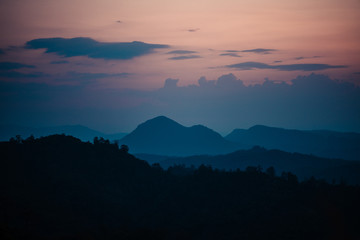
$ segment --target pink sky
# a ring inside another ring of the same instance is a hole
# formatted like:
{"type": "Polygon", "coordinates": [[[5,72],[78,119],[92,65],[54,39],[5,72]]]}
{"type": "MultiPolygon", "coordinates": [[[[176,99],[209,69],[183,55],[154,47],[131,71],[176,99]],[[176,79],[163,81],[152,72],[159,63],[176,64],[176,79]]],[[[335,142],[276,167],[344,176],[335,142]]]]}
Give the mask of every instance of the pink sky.
{"type": "MultiPolygon", "coordinates": [[[[59,66],[48,65],[50,61],[59,61],[60,57],[53,54],[43,54],[43,50],[8,51],[6,56],[0,56],[1,61],[21,62],[27,64],[35,64],[38,71],[54,74],[71,71],[98,73],[112,73],[129,72],[131,76],[120,81],[115,78],[110,78],[101,85],[104,87],[129,88],[143,88],[148,89],[161,87],[166,78],[180,78],[179,85],[196,84],[201,75],[210,80],[231,72],[247,84],[262,83],[265,78],[288,81],[297,76],[310,73],[302,71],[281,71],[274,69],[262,69],[244,70],[230,69],[223,66],[244,62],[259,62],[272,65],[276,61],[283,61],[274,64],[300,64],[304,63],[338,65],[344,65],[348,67],[315,71],[343,80],[356,82],[358,77],[354,72],[360,72],[360,0],[296,0],[292,1],[280,0],[196,0],[121,0],[64,0],[60,1],[38,0],[10,0],[0,2],[0,21],[1,27],[0,48],[5,49],[10,46],[20,46],[33,39],[60,37],[64,38],[87,37],[103,42],[125,42],[140,41],[148,43],[171,45],[171,49],[160,49],[151,54],[127,60],[109,60],[89,59],[85,57],[75,57],[67,59],[70,63],[59,66]],[[270,54],[261,54],[238,52],[243,57],[218,56],[228,50],[246,50],[255,48],[277,49],[270,54]],[[183,50],[196,51],[199,58],[183,60],[168,60],[173,56],[165,53],[173,50],[183,50]],[[300,57],[304,59],[295,60],[300,57]]],[[[48,82],[51,80],[37,79],[48,82]]]]}
{"type": "Polygon", "coordinates": [[[299,129],[328,129],[344,131],[359,131],[360,41],[360,0],[159,0],[1,0],[0,5],[0,116],[0,124],[16,124],[28,126],[39,126],[80,124],[109,133],[119,131],[130,132],[138,124],[152,117],[164,115],[187,125],[202,124],[225,134],[235,128],[245,128],[258,124],[299,129]],[[198,80],[203,76],[208,80],[199,85],[198,80]],[[167,88],[162,88],[169,77],[167,88]],[[274,84],[283,81],[288,84],[274,84]]]}

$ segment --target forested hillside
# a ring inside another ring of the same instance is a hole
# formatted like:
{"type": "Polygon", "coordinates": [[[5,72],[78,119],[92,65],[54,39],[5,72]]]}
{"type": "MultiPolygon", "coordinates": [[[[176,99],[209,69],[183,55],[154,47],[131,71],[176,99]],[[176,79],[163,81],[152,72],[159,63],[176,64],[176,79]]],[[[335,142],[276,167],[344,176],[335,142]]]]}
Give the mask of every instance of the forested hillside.
{"type": "Polygon", "coordinates": [[[155,164],[151,166],[129,154],[126,146],[118,146],[102,139],[95,139],[94,143],[85,143],[71,136],[55,135],[44,138],[23,140],[19,139],[0,143],[1,164],[0,173],[0,231],[2,239],[360,239],[358,220],[360,213],[360,188],[356,186],[348,186],[344,183],[332,185],[313,179],[300,183],[294,174],[288,172],[280,177],[274,177],[274,169],[270,168],[262,171],[254,167],[230,172],[216,170],[202,165],[195,169],[174,166],[165,171],[155,164]]]}

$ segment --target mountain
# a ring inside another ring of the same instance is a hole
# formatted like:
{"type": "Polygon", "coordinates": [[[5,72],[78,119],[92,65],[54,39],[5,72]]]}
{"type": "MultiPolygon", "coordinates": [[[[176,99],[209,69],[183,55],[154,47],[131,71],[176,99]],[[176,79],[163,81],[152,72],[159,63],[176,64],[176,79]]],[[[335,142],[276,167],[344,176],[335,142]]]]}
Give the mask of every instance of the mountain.
{"type": "Polygon", "coordinates": [[[330,159],[317,157],[312,155],[308,155],[296,153],[290,153],[278,150],[269,150],[259,147],[255,147],[249,150],[241,150],[225,155],[210,156],[206,155],[200,156],[178,157],[168,157],[152,155],[138,154],[136,155],[137,157],[147,161],[151,164],[158,162],[165,169],[175,165],[184,165],[188,167],[192,166],[197,167],[201,165],[208,165],[218,169],[233,170],[239,169],[244,170],[250,166],[258,167],[259,166],[264,170],[270,167],[274,167],[279,176],[283,172],[291,172],[298,176],[302,180],[308,179],[313,176],[319,179],[323,179],[329,182],[335,181],[338,182],[344,181],[350,184],[360,184],[360,163],[357,161],[352,161],[337,159],[330,159]]]}
{"type": "Polygon", "coordinates": [[[311,154],[322,157],[329,158],[339,158],[349,160],[360,160],[360,133],[346,133],[330,131],[308,131],[292,130],[256,125],[246,130],[242,129],[236,129],[224,138],[230,141],[240,143],[249,148],[256,145],[262,146],[268,149],[277,149],[289,152],[297,152],[307,154],[311,154]]]}
{"type": "Polygon", "coordinates": [[[141,153],[176,156],[185,156],[201,154],[218,154],[231,152],[238,148],[238,144],[232,143],[224,139],[221,135],[206,127],[201,125],[197,125],[190,127],[186,127],[164,116],[159,116],[141,124],[132,132],[119,141],[118,143],[128,145],[132,153],[141,153]]]}
{"type": "Polygon", "coordinates": [[[81,125],[69,125],[49,127],[34,128],[15,125],[2,125],[0,128],[0,141],[6,141],[15,136],[19,134],[22,138],[26,138],[32,135],[35,137],[49,136],[55,134],[64,134],[73,136],[78,138],[84,141],[92,141],[96,137],[102,137],[106,139],[113,140],[121,138],[126,135],[125,133],[109,134],[105,134],[101,132],[97,131],[81,125]]]}

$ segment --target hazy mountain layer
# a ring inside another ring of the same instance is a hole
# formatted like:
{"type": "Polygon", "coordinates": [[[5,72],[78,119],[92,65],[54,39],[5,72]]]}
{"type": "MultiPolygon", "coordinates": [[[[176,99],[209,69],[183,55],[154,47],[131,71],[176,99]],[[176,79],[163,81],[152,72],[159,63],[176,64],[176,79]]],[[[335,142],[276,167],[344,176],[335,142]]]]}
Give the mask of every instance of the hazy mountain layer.
{"type": "Polygon", "coordinates": [[[55,134],[64,134],[73,136],[78,138],[84,141],[93,141],[94,137],[102,137],[106,139],[113,140],[121,138],[126,135],[125,133],[107,134],[97,131],[81,125],[69,125],[50,127],[46,127],[36,128],[28,127],[13,125],[2,125],[0,128],[0,141],[6,141],[13,137],[20,134],[22,138],[26,138],[32,135],[35,137],[49,136],[55,134]]]}
{"type": "Polygon", "coordinates": [[[297,152],[307,154],[312,154],[318,156],[329,158],[340,158],[348,160],[360,160],[360,133],[345,133],[330,131],[309,131],[291,130],[257,125],[246,130],[242,129],[236,129],[225,138],[228,140],[234,142],[240,143],[249,147],[257,145],[262,146],[268,149],[277,149],[289,152],[297,152]]]}
{"type": "Polygon", "coordinates": [[[135,156],[148,161],[151,164],[158,162],[162,167],[167,168],[174,165],[184,165],[188,167],[192,166],[197,167],[202,164],[211,166],[218,169],[233,170],[239,169],[244,170],[249,166],[260,167],[264,170],[270,167],[274,167],[276,172],[280,176],[282,172],[291,172],[297,175],[302,180],[311,178],[313,176],[319,179],[324,179],[329,182],[333,181],[338,182],[344,181],[350,184],[360,184],[360,163],[357,161],[351,161],[336,159],[330,159],[322,158],[310,155],[306,155],[297,153],[290,153],[278,150],[268,150],[258,147],[254,147],[253,149],[247,150],[241,150],[225,155],[211,156],[205,155],[201,156],[179,157],[169,157],[141,154],[135,156]]]}

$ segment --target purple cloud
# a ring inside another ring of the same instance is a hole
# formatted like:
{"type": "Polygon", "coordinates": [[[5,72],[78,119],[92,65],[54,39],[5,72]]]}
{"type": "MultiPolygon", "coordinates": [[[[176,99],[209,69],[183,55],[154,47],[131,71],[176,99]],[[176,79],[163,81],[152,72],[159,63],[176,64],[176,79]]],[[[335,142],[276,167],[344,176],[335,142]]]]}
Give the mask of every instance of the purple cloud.
{"type": "Polygon", "coordinates": [[[45,53],[56,53],[56,54],[64,57],[85,56],[92,58],[98,59],[119,60],[125,60],[130,59],[152,53],[155,49],[164,48],[168,48],[168,45],[156,44],[150,44],[136,41],[132,42],[114,42],[116,43],[99,42],[90,38],[79,37],[70,39],[62,38],[49,38],[35,39],[27,42],[25,47],[29,49],[46,49],[45,53]]]}

